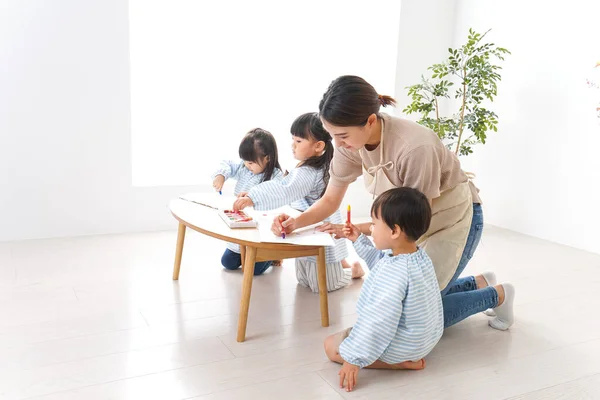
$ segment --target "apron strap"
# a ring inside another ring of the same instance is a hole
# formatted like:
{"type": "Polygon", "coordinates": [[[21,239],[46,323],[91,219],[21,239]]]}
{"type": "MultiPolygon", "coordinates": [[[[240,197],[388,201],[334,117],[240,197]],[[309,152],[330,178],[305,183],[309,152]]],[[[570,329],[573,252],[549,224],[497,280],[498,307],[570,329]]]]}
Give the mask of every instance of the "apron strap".
{"type": "Polygon", "coordinates": [[[379,170],[384,169],[389,170],[394,168],[394,163],[391,161],[389,161],[385,163],[381,163],[375,166],[368,168],[367,172],[368,171],[371,174],[376,174],[379,170]]]}

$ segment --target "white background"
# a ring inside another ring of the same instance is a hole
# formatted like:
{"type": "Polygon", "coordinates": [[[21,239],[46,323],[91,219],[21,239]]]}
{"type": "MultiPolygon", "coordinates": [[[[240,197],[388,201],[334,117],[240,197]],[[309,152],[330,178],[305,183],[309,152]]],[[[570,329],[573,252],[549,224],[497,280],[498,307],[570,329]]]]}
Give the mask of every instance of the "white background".
{"type": "Polygon", "coordinates": [[[364,1],[332,0],[325,1],[311,0],[293,3],[266,0],[222,2],[201,2],[194,0],[130,0],[131,103],[132,107],[133,169],[134,184],[147,186],[202,183],[224,157],[238,159],[238,145],[245,133],[255,127],[267,128],[277,139],[282,167],[292,169],[296,163],[291,154],[290,124],[300,114],[317,111],[320,99],[332,80],[338,76],[349,74],[362,76],[382,93],[394,93],[400,4],[397,0],[373,0],[370,6],[381,11],[376,18],[365,14],[364,1]]]}
{"type": "MultiPolygon", "coordinates": [[[[128,3],[116,0],[93,1],[57,0],[53,2],[12,0],[1,2],[0,26],[0,240],[165,229],[175,226],[166,208],[169,198],[183,192],[202,189],[206,186],[132,187],[132,171],[128,3]]],[[[426,0],[404,0],[402,5],[395,80],[396,96],[402,106],[407,103],[404,87],[417,81],[426,67],[444,57],[447,47],[462,43],[469,26],[481,31],[492,27],[491,39],[514,52],[506,62],[495,110],[500,116],[500,131],[490,136],[489,141],[464,162],[466,168],[477,173],[487,222],[600,253],[598,198],[600,132],[594,110],[595,100],[584,81],[600,57],[597,48],[600,38],[595,18],[600,12],[594,2],[574,1],[552,8],[539,1],[530,3],[426,0]]],[[[365,7],[365,18],[378,18],[386,12],[365,7]]],[[[227,103],[231,115],[242,112],[244,104],[227,103]]],[[[357,183],[348,195],[365,194],[357,183]]],[[[369,61],[376,63],[379,57],[367,54],[369,61]]],[[[327,84],[316,93],[317,103],[327,84]]],[[[265,127],[274,131],[285,128],[265,127]]],[[[320,29],[307,23],[312,30],[320,29]]]]}

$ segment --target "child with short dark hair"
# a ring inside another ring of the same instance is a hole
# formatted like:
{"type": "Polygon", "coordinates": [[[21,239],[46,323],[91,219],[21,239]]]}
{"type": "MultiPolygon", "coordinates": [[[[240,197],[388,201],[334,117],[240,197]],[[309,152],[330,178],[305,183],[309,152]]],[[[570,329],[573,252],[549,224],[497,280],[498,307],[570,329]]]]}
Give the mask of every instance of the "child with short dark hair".
{"type": "Polygon", "coordinates": [[[374,244],[353,225],[347,223],[344,229],[345,237],[352,241],[359,256],[365,260],[370,270],[368,277],[363,285],[357,306],[358,319],[355,326],[325,339],[325,349],[329,359],[344,365],[339,373],[341,387],[347,380],[347,391],[354,389],[359,368],[402,369],[422,369],[425,365],[423,358],[432,350],[442,336],[444,325],[442,303],[439,286],[431,260],[423,250],[417,247],[416,242],[429,228],[431,217],[431,208],[425,195],[414,189],[403,187],[389,190],[377,197],[371,208],[372,224],[370,229],[374,244]]]}

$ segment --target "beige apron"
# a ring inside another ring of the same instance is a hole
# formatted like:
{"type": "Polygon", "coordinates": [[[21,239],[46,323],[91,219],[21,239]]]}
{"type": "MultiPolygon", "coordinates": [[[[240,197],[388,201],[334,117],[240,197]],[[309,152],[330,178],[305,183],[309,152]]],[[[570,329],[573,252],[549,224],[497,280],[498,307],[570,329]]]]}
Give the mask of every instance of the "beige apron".
{"type": "MultiPolygon", "coordinates": [[[[369,193],[373,194],[373,198],[378,195],[386,191],[397,187],[389,179],[385,174],[384,170],[393,170],[395,166],[392,161],[383,162],[384,155],[383,151],[384,147],[384,137],[383,133],[384,129],[384,121],[381,120],[381,136],[379,147],[380,151],[379,164],[375,166],[367,168],[364,164],[362,164],[363,170],[363,176],[365,187],[369,193]]],[[[359,151],[361,158],[365,160],[364,152],[366,151],[363,146],[359,151]]]]}
{"type": "MultiPolygon", "coordinates": [[[[464,182],[451,189],[442,192],[440,196],[432,201],[432,218],[429,230],[417,241],[418,245],[423,248],[431,259],[435,269],[440,289],[445,288],[455,273],[462,256],[470,230],[473,211],[471,190],[468,182],[464,182]]],[[[388,190],[396,187],[386,176],[384,170],[392,171],[395,167],[393,161],[383,161],[384,150],[383,120],[382,123],[379,165],[368,168],[363,164],[363,176],[366,188],[374,197],[388,190]]],[[[361,149],[359,153],[362,157],[365,150],[361,149]]]]}

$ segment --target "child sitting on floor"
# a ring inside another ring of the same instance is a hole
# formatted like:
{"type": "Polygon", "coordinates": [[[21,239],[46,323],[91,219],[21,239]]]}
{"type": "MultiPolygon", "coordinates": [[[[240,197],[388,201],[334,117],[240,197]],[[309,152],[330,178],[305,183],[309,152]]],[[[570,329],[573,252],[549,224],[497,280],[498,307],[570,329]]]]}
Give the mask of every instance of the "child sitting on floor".
{"type": "MultiPolygon", "coordinates": [[[[324,128],[316,113],[307,113],[300,116],[293,122],[290,130],[292,141],[292,152],[298,162],[297,166],[281,179],[264,182],[251,188],[248,192],[242,193],[234,205],[235,210],[243,209],[252,206],[258,210],[267,210],[289,205],[296,210],[305,211],[322,197],[328,184],[330,164],[334,151],[331,137],[324,128]]],[[[353,278],[361,278],[365,273],[358,262],[351,265],[346,259],[348,255],[347,244],[345,240],[337,240],[334,245],[326,248],[326,262],[327,290],[331,292],[347,286],[353,278]]],[[[309,257],[297,258],[295,262],[296,274],[299,284],[309,288],[315,293],[319,292],[316,260],[315,256],[309,257]]],[[[337,211],[326,220],[336,224],[342,223],[341,213],[337,211]]]]}
{"type": "MultiPolygon", "coordinates": [[[[218,169],[212,174],[213,186],[216,191],[221,191],[226,180],[231,179],[238,180],[234,190],[235,195],[244,192],[261,183],[280,179],[283,175],[279,164],[277,144],[272,134],[264,129],[256,128],[247,133],[243,138],[239,146],[239,156],[241,160],[229,161],[225,160],[221,162],[218,169]]],[[[221,260],[223,267],[229,270],[236,270],[242,265],[240,245],[229,242],[221,260]]],[[[272,265],[272,261],[255,262],[254,275],[261,275],[272,265]]]]}
{"type": "Polygon", "coordinates": [[[444,325],[442,303],[438,282],[431,260],[423,250],[417,247],[416,242],[429,228],[431,217],[431,208],[425,195],[414,189],[403,187],[383,192],[374,202],[371,210],[372,224],[370,229],[375,245],[353,225],[347,223],[344,229],[344,236],[352,241],[358,255],[366,261],[370,272],[363,285],[357,305],[358,320],[355,326],[328,337],[325,341],[325,350],[329,359],[343,365],[339,373],[341,388],[347,380],[347,392],[356,386],[358,371],[362,368],[393,369],[422,369],[426,366],[423,358],[432,350],[442,336],[444,325]]]}

